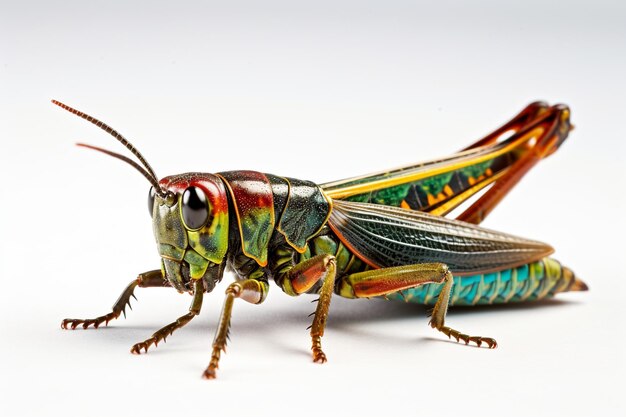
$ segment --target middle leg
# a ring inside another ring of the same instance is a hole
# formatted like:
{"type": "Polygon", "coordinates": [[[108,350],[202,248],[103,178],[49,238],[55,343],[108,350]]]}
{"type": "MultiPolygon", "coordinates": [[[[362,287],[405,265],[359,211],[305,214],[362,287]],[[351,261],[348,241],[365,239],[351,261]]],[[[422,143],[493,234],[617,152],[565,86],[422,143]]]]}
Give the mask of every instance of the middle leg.
{"type": "Polygon", "coordinates": [[[255,275],[259,276],[231,283],[226,290],[226,297],[213,343],[212,353],[209,365],[205,370],[203,374],[203,378],[208,379],[216,379],[221,353],[226,351],[226,345],[229,338],[232,310],[235,298],[239,298],[253,304],[261,304],[265,299],[269,290],[269,286],[265,278],[263,273],[260,269],[255,275]]]}
{"type": "Polygon", "coordinates": [[[324,334],[331,298],[334,288],[336,273],[336,260],[334,256],[329,254],[321,254],[301,262],[287,267],[278,273],[276,281],[286,293],[293,296],[297,296],[312,290],[321,282],[321,287],[313,291],[318,293],[319,297],[312,325],[310,327],[310,333],[312,341],[312,346],[311,348],[314,362],[325,363],[327,360],[326,356],[321,347],[321,338],[324,334]]]}
{"type": "Polygon", "coordinates": [[[142,348],[146,354],[149,347],[154,344],[156,347],[160,341],[165,341],[168,336],[172,335],[174,331],[184,326],[196,316],[200,313],[204,292],[204,286],[202,280],[199,279],[194,282],[194,288],[193,299],[188,313],[180,317],[174,322],[169,324],[158,330],[149,338],[142,342],[134,344],[131,349],[131,353],[136,354],[141,354],[142,348]]]}

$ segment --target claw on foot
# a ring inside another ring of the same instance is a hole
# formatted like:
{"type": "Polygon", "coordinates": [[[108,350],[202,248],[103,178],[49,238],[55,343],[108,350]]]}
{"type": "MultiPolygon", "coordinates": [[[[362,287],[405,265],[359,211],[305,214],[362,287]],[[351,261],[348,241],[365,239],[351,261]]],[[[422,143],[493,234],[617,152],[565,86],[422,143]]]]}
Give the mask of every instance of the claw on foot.
{"type": "Polygon", "coordinates": [[[327,359],[325,354],[322,349],[321,344],[321,337],[316,335],[312,337],[312,346],[311,348],[313,356],[313,362],[318,363],[323,363],[327,362],[327,359]]]}
{"type": "Polygon", "coordinates": [[[136,354],[138,355],[142,353],[141,350],[143,349],[145,354],[146,353],[148,352],[148,348],[154,343],[156,347],[156,339],[154,338],[150,338],[143,342],[137,343],[136,344],[132,346],[130,351],[132,354],[136,354]]]}
{"type": "Polygon", "coordinates": [[[470,336],[453,329],[446,326],[443,326],[437,329],[446,335],[450,338],[454,338],[458,342],[463,341],[467,346],[471,342],[476,343],[477,347],[481,347],[484,342],[489,349],[493,349],[497,347],[497,343],[495,339],[487,337],[475,336],[470,336]]]}
{"type": "Polygon", "coordinates": [[[320,349],[313,349],[313,362],[318,363],[323,363],[327,362],[327,358],[324,352],[320,349]]]}
{"type": "Polygon", "coordinates": [[[131,348],[131,353],[136,354],[141,354],[141,349],[144,349],[144,353],[147,353],[149,347],[153,344],[156,348],[159,342],[163,341],[165,343],[167,337],[173,334],[174,329],[172,325],[168,325],[155,333],[148,339],[143,342],[137,343],[131,348]]]}
{"type": "Polygon", "coordinates": [[[212,354],[211,359],[209,365],[206,369],[203,374],[203,379],[215,379],[217,375],[216,376],[216,372],[219,367],[219,361],[222,351],[226,352],[225,351],[225,346],[226,345],[222,346],[218,344],[213,346],[212,354]]]}
{"type": "Polygon", "coordinates": [[[215,369],[210,366],[204,371],[204,372],[202,376],[204,380],[205,379],[216,379],[216,369],[215,369]]]}
{"type": "Polygon", "coordinates": [[[119,316],[119,312],[118,314],[112,312],[106,315],[98,317],[94,319],[64,319],[61,324],[61,328],[66,330],[69,329],[74,330],[80,325],[82,325],[83,329],[87,329],[89,326],[93,326],[96,329],[104,322],[106,327],[110,321],[117,318],[119,316]]]}

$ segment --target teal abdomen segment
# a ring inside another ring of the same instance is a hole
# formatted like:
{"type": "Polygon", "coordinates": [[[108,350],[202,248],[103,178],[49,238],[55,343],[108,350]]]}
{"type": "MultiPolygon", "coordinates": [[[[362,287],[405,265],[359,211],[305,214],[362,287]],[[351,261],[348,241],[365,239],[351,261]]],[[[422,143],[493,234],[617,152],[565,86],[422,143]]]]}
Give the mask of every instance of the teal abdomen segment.
{"type": "MultiPolygon", "coordinates": [[[[558,261],[550,258],[545,258],[541,260],[514,268],[492,273],[458,277],[454,276],[454,284],[449,305],[482,305],[535,300],[553,296],[562,287],[563,269],[558,261]]],[[[435,284],[427,284],[419,287],[388,295],[388,299],[404,300],[408,302],[431,305],[435,304],[443,285],[435,284]]]]}

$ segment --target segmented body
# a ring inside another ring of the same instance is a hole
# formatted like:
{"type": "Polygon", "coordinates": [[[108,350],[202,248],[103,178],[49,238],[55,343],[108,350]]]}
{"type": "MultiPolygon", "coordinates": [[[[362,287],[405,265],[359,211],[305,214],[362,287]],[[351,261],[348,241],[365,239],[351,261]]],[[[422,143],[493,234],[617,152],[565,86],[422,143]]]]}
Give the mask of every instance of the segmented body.
{"type": "MultiPolygon", "coordinates": [[[[499,304],[526,301],[532,301],[551,297],[560,292],[568,291],[576,282],[573,273],[553,258],[544,258],[539,261],[496,272],[466,276],[455,276],[450,305],[478,305],[499,304]]],[[[277,259],[274,264],[282,262],[283,269],[293,259],[294,264],[320,254],[331,254],[337,258],[337,283],[348,274],[365,271],[371,268],[344,245],[327,227],[317,236],[309,241],[306,252],[302,254],[291,253],[283,246],[278,251],[277,259]]],[[[387,295],[387,299],[430,305],[434,305],[443,287],[437,284],[428,284],[387,295]]],[[[310,293],[315,293],[320,289],[319,285],[311,289],[310,293]]]]}
{"type": "MultiPolygon", "coordinates": [[[[310,182],[251,172],[220,173],[221,178],[226,181],[230,190],[230,206],[239,204],[232,196],[237,194],[240,204],[249,180],[262,181],[275,191],[271,198],[267,198],[266,211],[261,218],[272,218],[272,222],[264,221],[266,238],[259,239],[259,234],[249,237],[239,229],[247,227],[244,210],[231,210],[238,215],[232,218],[229,248],[231,264],[241,278],[254,277],[272,278],[289,293],[282,280],[284,274],[295,265],[319,255],[326,254],[335,256],[337,269],[335,292],[340,295],[339,284],[347,275],[372,269],[370,262],[344,243],[341,238],[326,224],[327,216],[318,211],[315,222],[308,224],[306,234],[291,232],[305,237],[297,239],[305,244],[299,245],[288,239],[289,234],[278,228],[303,208],[291,200],[299,198],[291,189],[295,183],[299,189],[298,193],[313,196],[313,200],[321,204],[321,192],[318,186],[310,182]],[[253,245],[258,252],[253,258],[244,251],[246,238],[250,241],[267,241],[266,249],[260,248],[259,244],[253,245]],[[259,258],[267,259],[266,265],[259,265],[259,258]],[[273,210],[268,206],[270,200],[273,210]]],[[[575,282],[574,275],[555,260],[546,257],[536,261],[487,273],[472,274],[465,271],[454,279],[454,285],[450,305],[467,305],[494,304],[535,300],[553,296],[557,292],[567,291],[575,282]]],[[[435,303],[443,285],[426,284],[421,286],[390,294],[386,298],[431,305],[435,303]]],[[[459,248],[476,244],[472,239],[465,240],[456,236],[448,243],[439,235],[433,234],[423,238],[428,242],[432,236],[440,239],[436,251],[453,252],[459,248]]],[[[422,256],[422,252],[404,253],[402,257],[394,256],[398,261],[391,266],[406,264],[436,262],[440,260],[422,256]]],[[[322,282],[309,289],[308,293],[317,293],[321,287],[322,282]]],[[[389,235],[384,228],[379,234],[389,235]]],[[[360,240],[351,238],[352,242],[360,240]]]]}
{"type": "MultiPolygon", "coordinates": [[[[557,293],[568,291],[575,283],[575,279],[571,271],[552,258],[545,258],[539,261],[513,268],[493,273],[459,277],[454,277],[454,285],[449,305],[478,305],[499,304],[512,302],[531,301],[552,297],[557,293]]],[[[390,294],[387,298],[422,304],[434,305],[443,286],[428,284],[423,286],[406,290],[401,293],[390,294]]]]}
{"type": "Polygon", "coordinates": [[[472,335],[449,327],[445,321],[447,306],[502,303],[541,299],[563,291],[588,289],[570,270],[547,257],[554,251],[549,245],[476,226],[537,162],[555,151],[571,131],[568,107],[533,103],[496,131],[451,157],[320,185],[310,182],[251,171],[233,171],[214,174],[197,172],[169,176],[159,180],[143,156],[124,137],[103,122],[59,102],[52,102],[107,131],[130,150],[142,165],[125,156],[89,145],[82,145],[120,159],[137,169],[152,185],[148,203],[162,269],[145,272],[127,286],[110,313],[91,319],[64,319],[62,328],[98,326],[122,315],[136,287],[169,286],[194,295],[189,312],[156,332],[149,338],[132,346],[131,352],[138,354],[163,340],[200,313],[204,293],[212,291],[229,265],[238,275],[239,281],[228,285],[209,364],[202,376],[214,379],[228,339],[233,303],[237,298],[257,305],[266,299],[271,278],[288,294],[319,293],[310,332],[313,361],[322,363],[327,360],[321,344],[333,292],[348,298],[381,297],[434,305],[429,325],[443,334],[458,341],[496,348],[496,339],[472,335]],[[443,216],[475,195],[477,199],[453,221],[443,216]]]}

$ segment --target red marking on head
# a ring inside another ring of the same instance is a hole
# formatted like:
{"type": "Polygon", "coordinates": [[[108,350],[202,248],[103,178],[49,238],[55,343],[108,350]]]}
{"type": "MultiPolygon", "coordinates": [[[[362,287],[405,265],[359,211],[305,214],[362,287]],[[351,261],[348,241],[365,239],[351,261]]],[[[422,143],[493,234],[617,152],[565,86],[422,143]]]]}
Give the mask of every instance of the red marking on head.
{"type": "Polygon", "coordinates": [[[209,201],[214,214],[221,213],[226,213],[228,210],[228,201],[226,195],[226,189],[224,183],[218,176],[208,173],[185,173],[181,174],[165,177],[159,181],[159,185],[165,190],[170,191],[176,194],[182,194],[185,190],[191,186],[197,187],[203,190],[209,201]]]}

